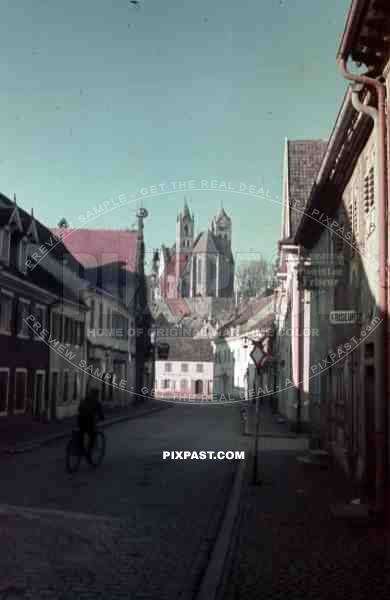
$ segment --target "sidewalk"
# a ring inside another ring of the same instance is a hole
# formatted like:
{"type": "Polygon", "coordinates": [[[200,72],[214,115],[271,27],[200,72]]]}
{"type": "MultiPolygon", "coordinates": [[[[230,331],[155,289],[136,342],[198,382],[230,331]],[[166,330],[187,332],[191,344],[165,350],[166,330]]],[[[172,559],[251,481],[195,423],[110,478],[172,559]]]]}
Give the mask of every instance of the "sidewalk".
{"type": "MultiPolygon", "coordinates": [[[[331,466],[328,470],[307,468],[295,459],[304,452],[298,448],[303,440],[278,437],[261,437],[259,444],[259,458],[261,483],[258,487],[250,485],[250,464],[248,464],[248,480],[243,492],[239,529],[233,545],[230,569],[222,596],[224,600],[248,600],[253,598],[302,600],[307,598],[318,600],[365,600],[369,598],[388,599],[390,586],[390,541],[389,532],[370,526],[333,519],[330,508],[340,502],[349,502],[353,497],[352,488],[340,472],[331,466]]],[[[263,423],[276,434],[282,435],[286,426],[276,424],[276,417],[262,408],[263,423]]]]}
{"type": "MultiPolygon", "coordinates": [[[[259,429],[259,436],[268,437],[281,437],[295,439],[302,439],[307,437],[304,434],[298,435],[292,432],[290,424],[286,420],[282,420],[278,415],[271,412],[267,399],[265,399],[264,404],[260,406],[259,429]]],[[[246,422],[245,435],[254,436],[256,431],[256,407],[255,403],[248,403],[247,407],[248,413],[248,418],[246,422]]]]}
{"type": "MultiPolygon", "coordinates": [[[[8,417],[0,419],[0,455],[11,454],[28,451],[45,444],[61,439],[70,435],[73,429],[77,428],[77,421],[76,417],[67,418],[57,421],[51,422],[35,420],[30,416],[20,415],[22,416],[8,417]]],[[[104,405],[105,419],[99,426],[103,427],[122,421],[137,418],[150,413],[165,409],[171,406],[169,403],[158,400],[145,399],[142,402],[122,407],[115,406],[111,407],[104,405]]]]}

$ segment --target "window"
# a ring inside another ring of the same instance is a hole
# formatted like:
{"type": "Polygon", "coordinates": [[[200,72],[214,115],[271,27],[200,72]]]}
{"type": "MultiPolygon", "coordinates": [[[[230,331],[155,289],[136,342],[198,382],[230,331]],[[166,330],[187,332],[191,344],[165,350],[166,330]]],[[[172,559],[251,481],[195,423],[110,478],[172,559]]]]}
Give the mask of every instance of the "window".
{"type": "Polygon", "coordinates": [[[74,402],[77,401],[79,395],[80,385],[80,377],[79,373],[75,372],[74,375],[74,379],[73,392],[72,397],[74,402]]]}
{"type": "Polygon", "coordinates": [[[0,229],[0,258],[9,265],[10,251],[10,247],[11,235],[10,231],[7,226],[0,229]]]}
{"type": "Polygon", "coordinates": [[[64,336],[63,340],[65,344],[68,343],[69,333],[69,318],[65,316],[63,317],[64,321],[64,336]]]}
{"type": "Polygon", "coordinates": [[[59,371],[51,371],[50,394],[49,398],[50,410],[50,417],[53,417],[55,414],[55,408],[57,404],[58,393],[59,389],[59,371]]]}
{"type": "Polygon", "coordinates": [[[36,370],[34,378],[33,399],[33,416],[39,416],[43,414],[45,405],[44,401],[45,381],[45,372],[36,370]]]}
{"type": "Polygon", "coordinates": [[[14,402],[14,408],[16,413],[24,412],[26,407],[27,378],[27,369],[15,369],[15,379],[14,402]]]}
{"type": "Polygon", "coordinates": [[[4,290],[1,290],[0,297],[0,330],[2,333],[11,334],[12,330],[13,294],[4,290]]]}
{"type": "Polygon", "coordinates": [[[6,414],[8,409],[8,401],[9,379],[9,369],[1,368],[0,371],[0,415],[6,414]]]}
{"type": "Polygon", "coordinates": [[[367,174],[364,179],[364,190],[363,209],[367,217],[367,231],[368,236],[375,228],[376,224],[375,195],[375,188],[374,169],[373,165],[369,170],[367,174]]]}
{"type": "Polygon", "coordinates": [[[92,329],[94,328],[95,316],[95,300],[93,299],[91,299],[90,310],[90,328],[92,329]]]}
{"type": "Polygon", "coordinates": [[[26,273],[27,269],[27,264],[28,245],[28,241],[24,238],[20,240],[18,250],[18,267],[21,272],[26,273]]]}
{"type": "Polygon", "coordinates": [[[69,372],[70,371],[66,370],[63,373],[63,395],[62,399],[63,403],[67,402],[69,398],[69,372]]]}
{"type": "Polygon", "coordinates": [[[202,373],[203,371],[203,365],[204,364],[201,363],[197,364],[196,369],[198,373],[202,373]]]}
{"type": "Polygon", "coordinates": [[[75,320],[74,319],[70,319],[70,344],[75,345],[77,340],[76,341],[77,331],[77,324],[75,320]]]}
{"type": "Polygon", "coordinates": [[[34,339],[38,340],[42,340],[42,339],[39,334],[42,330],[46,328],[46,309],[44,306],[37,304],[35,307],[35,316],[36,322],[40,323],[41,324],[41,328],[35,331],[34,334],[34,339]]]}
{"type": "Polygon", "coordinates": [[[202,261],[201,257],[198,257],[197,266],[197,273],[198,285],[202,285],[202,261]]]}
{"type": "Polygon", "coordinates": [[[171,372],[172,370],[172,364],[170,363],[165,363],[165,372],[171,372]]]}
{"type": "Polygon", "coordinates": [[[181,371],[184,372],[188,372],[188,364],[186,363],[182,363],[181,367],[181,371]]]}
{"type": "Polygon", "coordinates": [[[363,207],[366,214],[368,214],[374,205],[375,194],[374,193],[374,167],[370,167],[370,168],[364,179],[364,194],[363,207]]]}
{"type": "Polygon", "coordinates": [[[20,298],[19,297],[17,308],[17,334],[19,337],[28,338],[30,337],[30,327],[26,319],[28,318],[30,311],[30,301],[20,298]]]}
{"type": "Polygon", "coordinates": [[[53,318],[52,322],[53,326],[53,338],[59,341],[62,341],[62,315],[59,313],[53,313],[53,318]]]}
{"type": "Polygon", "coordinates": [[[162,388],[165,389],[169,389],[170,387],[170,380],[168,379],[162,381],[162,388]]]}
{"type": "Polygon", "coordinates": [[[76,344],[77,346],[81,346],[83,345],[84,335],[84,323],[81,321],[77,321],[76,324],[76,344]]]}

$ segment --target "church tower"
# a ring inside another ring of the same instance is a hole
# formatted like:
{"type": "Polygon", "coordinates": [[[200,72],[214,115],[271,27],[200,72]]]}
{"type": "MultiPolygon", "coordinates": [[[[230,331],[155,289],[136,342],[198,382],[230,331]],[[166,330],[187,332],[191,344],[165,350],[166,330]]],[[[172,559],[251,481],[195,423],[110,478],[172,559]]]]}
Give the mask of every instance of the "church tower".
{"type": "Polygon", "coordinates": [[[176,246],[175,250],[176,254],[176,261],[175,270],[177,283],[180,294],[184,297],[190,295],[190,262],[194,239],[194,217],[188,206],[187,202],[185,197],[183,210],[179,214],[177,218],[176,229],[176,246]]]}
{"type": "Polygon", "coordinates": [[[187,202],[185,197],[184,202],[184,208],[179,214],[177,218],[176,235],[176,252],[191,252],[193,244],[194,234],[194,218],[188,206],[187,202]]]}
{"type": "Polygon", "coordinates": [[[222,249],[225,255],[229,255],[231,250],[232,232],[232,223],[230,218],[225,211],[223,207],[221,207],[220,211],[214,218],[212,222],[212,232],[219,241],[220,248],[222,249]]]}

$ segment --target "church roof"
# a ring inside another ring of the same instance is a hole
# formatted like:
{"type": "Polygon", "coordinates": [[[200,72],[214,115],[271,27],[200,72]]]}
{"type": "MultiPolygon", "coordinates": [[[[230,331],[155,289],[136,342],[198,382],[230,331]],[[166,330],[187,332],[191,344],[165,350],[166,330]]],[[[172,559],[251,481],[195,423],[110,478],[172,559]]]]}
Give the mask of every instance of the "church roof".
{"type": "Polygon", "coordinates": [[[202,232],[193,248],[193,253],[208,253],[217,254],[221,251],[217,246],[215,236],[209,231],[206,232],[202,232]]]}

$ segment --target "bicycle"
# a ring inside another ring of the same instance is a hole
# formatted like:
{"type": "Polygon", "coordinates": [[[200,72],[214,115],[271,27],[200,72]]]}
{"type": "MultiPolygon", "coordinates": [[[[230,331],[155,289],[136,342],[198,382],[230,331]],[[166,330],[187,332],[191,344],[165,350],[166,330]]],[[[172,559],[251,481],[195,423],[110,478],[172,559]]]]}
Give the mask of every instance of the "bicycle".
{"type": "Polygon", "coordinates": [[[87,445],[79,429],[72,432],[72,436],[66,447],[66,470],[70,473],[75,473],[79,468],[83,457],[85,457],[91,466],[96,467],[100,466],[104,458],[106,449],[106,438],[103,432],[99,430],[96,432],[94,442],[91,448],[88,443],[87,445]]]}

